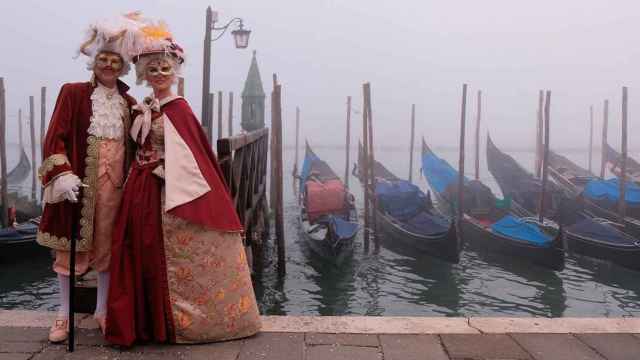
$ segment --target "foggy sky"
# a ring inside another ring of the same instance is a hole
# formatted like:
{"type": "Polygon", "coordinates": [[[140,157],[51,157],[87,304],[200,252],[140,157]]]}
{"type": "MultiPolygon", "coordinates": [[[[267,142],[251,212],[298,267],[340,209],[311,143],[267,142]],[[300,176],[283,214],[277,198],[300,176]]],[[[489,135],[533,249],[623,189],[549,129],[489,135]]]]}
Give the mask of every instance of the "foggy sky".
{"type": "MultiPolygon", "coordinates": [[[[640,21],[640,5],[635,1],[554,0],[526,1],[457,1],[285,0],[263,1],[254,0],[194,1],[0,1],[1,76],[5,77],[10,138],[15,139],[18,108],[28,111],[28,95],[35,95],[39,129],[39,87],[48,87],[48,116],[63,82],[88,80],[85,57],[73,58],[89,23],[105,16],[138,10],[149,16],[166,20],[188,57],[185,69],[186,95],[196,114],[200,115],[204,13],[209,4],[220,13],[221,22],[239,16],[252,31],[249,49],[235,50],[229,33],[213,44],[214,70],[213,89],[235,92],[235,129],[239,129],[240,107],[239,95],[250,63],[251,50],[256,50],[266,94],[271,91],[271,74],[276,72],[283,89],[285,143],[293,144],[296,105],[302,109],[302,135],[317,145],[343,145],[347,95],[352,95],[355,110],[362,108],[362,82],[371,81],[376,145],[408,145],[411,103],[417,104],[416,135],[437,146],[457,146],[462,82],[469,83],[468,113],[469,147],[475,115],[475,91],[483,89],[483,135],[488,129],[499,147],[524,148],[533,146],[538,89],[552,90],[552,148],[586,148],[589,139],[589,105],[594,105],[596,116],[596,143],[601,130],[602,100],[610,99],[610,144],[620,146],[621,86],[629,86],[629,147],[638,149],[640,97],[638,25],[640,21]]],[[[132,94],[139,99],[150,89],[136,86],[133,71],[123,80],[133,87],[132,94]]],[[[352,145],[360,134],[361,114],[353,113],[352,145]]]]}

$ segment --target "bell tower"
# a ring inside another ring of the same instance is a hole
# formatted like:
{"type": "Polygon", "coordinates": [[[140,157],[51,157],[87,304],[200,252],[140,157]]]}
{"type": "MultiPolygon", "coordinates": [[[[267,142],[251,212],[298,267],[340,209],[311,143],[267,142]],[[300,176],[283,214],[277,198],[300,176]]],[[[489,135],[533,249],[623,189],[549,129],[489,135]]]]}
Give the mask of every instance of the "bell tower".
{"type": "Polygon", "coordinates": [[[265,94],[262,83],[256,57],[256,52],[254,49],[251,63],[242,94],[241,126],[244,131],[252,131],[265,127],[265,94]]]}

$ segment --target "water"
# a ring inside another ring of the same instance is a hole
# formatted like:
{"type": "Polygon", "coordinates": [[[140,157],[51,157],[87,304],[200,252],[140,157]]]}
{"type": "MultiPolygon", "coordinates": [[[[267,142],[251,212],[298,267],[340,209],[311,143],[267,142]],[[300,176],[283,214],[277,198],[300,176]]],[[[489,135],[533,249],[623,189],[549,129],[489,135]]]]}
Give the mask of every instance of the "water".
{"type": "MultiPolygon", "coordinates": [[[[555,272],[513,259],[463,250],[459,264],[452,265],[430,257],[414,257],[410,249],[384,246],[377,252],[364,253],[361,235],[357,238],[356,249],[352,260],[338,266],[323,262],[314,257],[300,237],[292,178],[285,175],[285,224],[287,263],[287,276],[278,280],[273,266],[269,267],[257,285],[257,294],[262,314],[323,315],[453,316],[640,316],[640,285],[638,273],[605,262],[584,258],[568,257],[565,271],[555,272]]],[[[10,264],[0,264],[0,308],[53,310],[56,306],[55,294],[57,290],[49,257],[25,258],[10,264]]],[[[408,150],[381,149],[376,152],[376,157],[401,178],[408,175],[408,150]]],[[[315,147],[316,154],[327,161],[340,176],[344,174],[344,154],[342,149],[315,147]]],[[[534,156],[529,152],[511,152],[525,167],[532,168],[534,156]]],[[[417,151],[414,157],[414,182],[426,190],[426,182],[419,176],[420,161],[417,151]]],[[[285,174],[290,174],[294,161],[294,152],[288,148],[285,154],[285,174]]],[[[482,164],[482,180],[499,194],[495,183],[486,169],[486,164],[482,164]]],[[[586,154],[578,152],[562,152],[579,164],[587,164],[586,154]]],[[[457,151],[437,150],[438,154],[452,163],[457,164],[457,151]]],[[[350,176],[351,189],[362,207],[362,192],[358,183],[350,176]]],[[[469,154],[467,163],[472,164],[473,155],[469,154]]],[[[599,159],[595,158],[593,164],[599,164],[599,159]]],[[[356,158],[353,150],[350,159],[356,158]]]]}

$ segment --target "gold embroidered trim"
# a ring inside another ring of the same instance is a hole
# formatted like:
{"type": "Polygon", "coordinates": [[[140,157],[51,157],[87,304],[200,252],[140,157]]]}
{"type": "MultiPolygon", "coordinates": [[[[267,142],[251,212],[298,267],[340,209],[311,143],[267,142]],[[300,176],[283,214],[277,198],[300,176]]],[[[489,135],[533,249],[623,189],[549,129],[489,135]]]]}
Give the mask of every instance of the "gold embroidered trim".
{"type": "MultiPolygon", "coordinates": [[[[37,236],[37,243],[43,246],[51,248],[57,250],[70,251],[70,240],[66,237],[58,237],[49,233],[38,231],[37,236]]],[[[85,239],[80,239],[76,244],[76,251],[89,251],[89,247],[85,239]]]]}
{"type": "Polygon", "coordinates": [[[70,164],[69,160],[65,154],[53,154],[44,160],[42,164],[38,170],[38,177],[40,181],[45,177],[47,173],[54,169],[55,166],[60,166],[66,164],[70,164]]]}
{"type": "Polygon", "coordinates": [[[94,136],[90,136],[86,139],[88,144],[87,155],[85,161],[85,176],[82,182],[89,187],[83,188],[82,205],[80,224],[80,236],[81,242],[85,242],[89,248],[92,245],[94,232],[94,221],[96,196],[98,175],[99,155],[99,140],[94,136]]]}

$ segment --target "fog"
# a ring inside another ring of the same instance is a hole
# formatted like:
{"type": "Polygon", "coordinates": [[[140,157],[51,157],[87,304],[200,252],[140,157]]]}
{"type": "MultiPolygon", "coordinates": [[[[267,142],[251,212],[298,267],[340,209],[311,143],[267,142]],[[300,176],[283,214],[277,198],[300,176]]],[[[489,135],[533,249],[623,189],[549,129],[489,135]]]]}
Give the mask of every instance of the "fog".
{"type": "MultiPolygon", "coordinates": [[[[25,1],[0,1],[0,34],[3,54],[0,58],[0,76],[5,78],[10,141],[15,141],[18,108],[28,111],[28,95],[35,95],[39,123],[39,88],[46,85],[49,116],[62,83],[89,80],[85,57],[74,58],[89,22],[103,17],[140,9],[148,16],[166,20],[188,57],[184,73],[186,81],[185,93],[196,114],[200,114],[202,75],[202,54],[205,8],[210,5],[219,12],[221,23],[240,16],[252,32],[249,49],[235,50],[230,33],[213,43],[213,89],[236,93],[235,129],[239,129],[239,96],[250,63],[252,50],[256,50],[266,94],[271,91],[271,74],[276,72],[283,89],[285,143],[293,144],[296,105],[302,109],[302,135],[318,146],[343,144],[347,95],[352,96],[355,111],[362,107],[362,82],[371,82],[374,126],[377,146],[408,146],[411,103],[416,103],[416,136],[424,135],[433,145],[457,147],[462,83],[469,83],[468,119],[475,119],[475,92],[483,90],[483,132],[490,131],[496,143],[506,148],[527,148],[533,146],[538,89],[552,90],[552,146],[556,148],[587,148],[589,129],[589,105],[595,105],[596,135],[600,134],[603,99],[611,100],[609,141],[618,148],[620,141],[621,86],[629,86],[629,142],[632,149],[638,148],[640,97],[638,26],[640,22],[640,3],[629,1],[562,0],[518,1],[448,1],[282,0],[268,1],[226,0],[213,3],[202,1],[25,1]]],[[[122,79],[133,87],[132,94],[140,99],[150,89],[135,86],[133,72],[122,79]]],[[[361,114],[353,113],[353,140],[360,134],[361,114]]]]}

